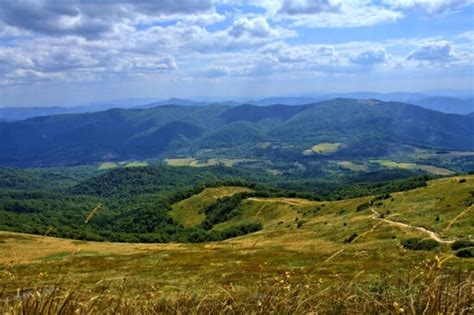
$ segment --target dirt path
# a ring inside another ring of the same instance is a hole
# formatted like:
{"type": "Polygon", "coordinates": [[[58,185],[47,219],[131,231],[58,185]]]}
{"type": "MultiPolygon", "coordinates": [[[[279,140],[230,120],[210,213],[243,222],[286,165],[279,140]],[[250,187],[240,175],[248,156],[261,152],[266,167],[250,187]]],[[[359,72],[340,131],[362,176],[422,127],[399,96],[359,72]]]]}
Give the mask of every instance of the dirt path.
{"type": "Polygon", "coordinates": [[[447,230],[451,228],[451,227],[458,219],[466,214],[470,209],[474,207],[474,205],[471,205],[465,209],[460,213],[452,220],[450,221],[448,225],[445,229],[447,230]]]}
{"type": "Polygon", "coordinates": [[[388,220],[390,219],[382,218],[380,217],[380,213],[375,210],[376,209],[371,208],[372,214],[373,212],[372,218],[377,220],[377,219],[390,225],[399,227],[404,228],[414,229],[422,232],[426,234],[432,239],[440,243],[447,244],[451,244],[455,242],[455,240],[444,240],[439,237],[436,233],[432,231],[422,227],[414,226],[400,222],[396,221],[388,220]]]}
{"type": "Polygon", "coordinates": [[[314,202],[308,200],[293,198],[257,198],[254,197],[246,199],[249,200],[259,202],[266,202],[283,203],[295,206],[303,206],[313,204],[314,202]]]}

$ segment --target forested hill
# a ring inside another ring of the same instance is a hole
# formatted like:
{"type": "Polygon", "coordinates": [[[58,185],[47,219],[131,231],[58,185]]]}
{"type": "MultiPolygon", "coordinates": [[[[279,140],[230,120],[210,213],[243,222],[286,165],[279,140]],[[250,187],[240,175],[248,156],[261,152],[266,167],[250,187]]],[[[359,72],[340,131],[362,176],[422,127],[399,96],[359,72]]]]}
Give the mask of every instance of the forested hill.
{"type": "Polygon", "coordinates": [[[387,147],[407,144],[454,150],[474,150],[474,117],[470,116],[442,113],[403,103],[348,99],[335,99],[307,105],[292,106],[276,105],[263,107],[250,105],[232,107],[224,105],[212,105],[201,107],[179,106],[162,106],[146,109],[114,109],[94,113],[47,116],[16,122],[0,122],[0,165],[14,166],[54,165],[87,163],[96,161],[153,158],[176,154],[192,154],[202,149],[219,150],[230,156],[252,157],[258,154],[279,154],[274,152],[257,152],[263,142],[272,142],[288,149],[285,154],[300,155],[304,149],[321,142],[343,143],[341,154],[349,155],[354,154],[370,157],[380,157],[386,153],[387,147]]]}
{"type": "Polygon", "coordinates": [[[65,183],[65,177],[74,178],[78,170],[67,171],[61,176],[54,170],[19,170],[0,168],[0,229],[5,230],[80,239],[140,242],[169,242],[174,241],[191,242],[223,239],[249,233],[261,229],[261,222],[252,220],[221,231],[213,230],[215,226],[239,215],[238,206],[247,198],[260,197],[305,198],[309,200],[337,200],[373,194],[384,194],[426,186],[429,176],[425,175],[395,180],[378,182],[354,182],[355,179],[336,182],[314,180],[310,186],[312,191],[304,189],[292,178],[275,178],[268,173],[217,166],[197,168],[187,167],[149,166],[132,168],[120,168],[93,174],[87,178],[77,177],[75,182],[65,183]],[[203,219],[192,226],[187,225],[187,219],[193,219],[193,213],[186,212],[195,208],[194,218],[203,219]],[[192,198],[186,206],[180,207],[179,203],[188,199],[192,198]],[[180,222],[185,217],[186,222],[180,222]]]}

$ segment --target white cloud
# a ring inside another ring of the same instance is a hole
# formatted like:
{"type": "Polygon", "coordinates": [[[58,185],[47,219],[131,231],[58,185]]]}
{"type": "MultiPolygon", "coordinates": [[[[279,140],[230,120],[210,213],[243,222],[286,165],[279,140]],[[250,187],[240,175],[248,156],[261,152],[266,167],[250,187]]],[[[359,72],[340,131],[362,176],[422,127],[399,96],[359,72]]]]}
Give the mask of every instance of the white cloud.
{"type": "Polygon", "coordinates": [[[363,65],[371,65],[380,64],[386,62],[388,57],[386,52],[383,48],[381,49],[377,49],[367,50],[360,53],[350,58],[353,63],[363,65]]]}
{"type": "MultiPolygon", "coordinates": [[[[291,21],[293,25],[311,27],[352,27],[371,26],[383,23],[393,22],[403,17],[403,13],[380,6],[371,4],[371,1],[359,0],[341,0],[329,6],[325,6],[326,10],[299,10],[297,15],[283,14],[282,17],[291,21]]],[[[330,3],[325,0],[324,3],[330,3]]]]}
{"type": "Polygon", "coordinates": [[[420,11],[430,15],[440,14],[452,12],[468,6],[472,5],[474,2],[473,0],[383,0],[383,3],[387,5],[393,9],[408,10],[420,11]]]}
{"type": "Polygon", "coordinates": [[[454,59],[455,57],[451,44],[447,43],[430,43],[426,44],[411,52],[407,58],[407,60],[432,61],[448,61],[454,59]]]}
{"type": "Polygon", "coordinates": [[[429,13],[448,12],[465,6],[473,1],[430,1],[308,0],[203,0],[164,1],[144,0],[101,0],[97,1],[69,0],[65,1],[43,0],[0,1],[0,85],[23,84],[49,80],[90,81],[123,80],[136,77],[153,77],[159,74],[175,78],[201,78],[205,80],[229,80],[234,77],[246,78],[266,76],[342,76],[360,73],[390,72],[398,67],[407,71],[428,65],[434,68],[457,64],[472,68],[469,64],[474,54],[471,43],[473,36],[471,30],[447,40],[443,37],[419,38],[396,38],[379,42],[363,41],[350,41],[350,36],[340,43],[325,35],[325,28],[370,27],[399,20],[410,10],[422,10],[429,13]],[[300,30],[304,28],[317,28],[307,35],[300,30]],[[221,3],[232,4],[231,8],[216,8],[221,3]],[[253,6],[251,10],[240,5],[253,6]]]}
{"type": "Polygon", "coordinates": [[[242,18],[235,20],[232,26],[229,31],[229,33],[232,37],[237,38],[241,37],[246,35],[252,37],[268,37],[277,35],[276,31],[271,29],[268,23],[264,18],[259,17],[252,19],[242,18]]]}
{"type": "Polygon", "coordinates": [[[179,1],[169,0],[154,1],[150,0],[112,0],[92,1],[70,0],[66,1],[44,0],[26,0],[22,1],[0,1],[0,21],[9,26],[29,31],[51,35],[78,35],[90,38],[96,38],[112,31],[120,24],[130,25],[157,20],[164,16],[175,15],[191,16],[198,13],[208,13],[213,11],[213,3],[209,0],[196,1],[192,0],[183,0],[179,1]]]}
{"type": "Polygon", "coordinates": [[[296,15],[307,14],[317,14],[325,12],[330,12],[332,13],[341,11],[341,5],[340,1],[328,0],[321,0],[317,1],[309,0],[283,0],[280,8],[278,12],[280,14],[296,15]]]}
{"type": "Polygon", "coordinates": [[[229,76],[230,72],[230,71],[229,67],[225,66],[212,66],[207,68],[206,68],[193,73],[193,75],[201,77],[205,77],[212,78],[218,77],[229,76]]]}

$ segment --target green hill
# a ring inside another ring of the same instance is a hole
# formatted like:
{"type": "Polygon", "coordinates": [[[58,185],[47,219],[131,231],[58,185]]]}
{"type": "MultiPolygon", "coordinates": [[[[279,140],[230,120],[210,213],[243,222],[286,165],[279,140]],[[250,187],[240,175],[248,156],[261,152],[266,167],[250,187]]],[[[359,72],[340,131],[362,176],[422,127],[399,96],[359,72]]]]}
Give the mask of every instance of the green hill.
{"type": "MultiPolygon", "coordinates": [[[[211,233],[229,233],[251,224],[261,223],[262,230],[221,241],[198,244],[173,243],[163,244],[127,244],[77,241],[0,231],[0,267],[4,271],[0,275],[4,294],[17,294],[19,288],[24,288],[25,294],[31,291],[31,282],[40,290],[31,299],[50,293],[43,288],[61,288],[87,297],[87,301],[77,300],[79,305],[89,305],[89,299],[104,299],[103,290],[113,295],[119,292],[128,307],[134,305],[132,301],[139,298],[141,309],[160,296],[192,291],[197,300],[178,299],[180,304],[187,301],[189,307],[200,308],[207,298],[213,305],[225,297],[218,295],[215,301],[210,298],[221,291],[233,300],[224,302],[245,309],[255,309],[256,305],[248,306],[248,302],[256,292],[262,296],[272,296],[272,302],[263,299],[261,304],[272,303],[276,309],[284,300],[293,312],[295,304],[313,306],[322,303],[344,305],[353,299],[358,299],[350,310],[362,308],[361,303],[377,301],[375,309],[391,310],[395,304],[418,309],[414,301],[422,300],[429,291],[433,298],[442,293],[442,303],[463,303],[464,307],[472,302],[469,276],[474,268],[472,260],[473,251],[474,201],[474,175],[443,178],[429,182],[427,186],[401,192],[334,201],[314,201],[302,198],[268,197],[240,194],[216,199],[209,196],[216,192],[221,196],[236,192],[230,187],[219,187],[189,194],[169,210],[179,218],[178,212],[205,213],[205,221],[232,203],[236,207],[225,213],[233,215],[211,227],[211,233]],[[453,291],[458,293],[456,302],[449,300],[453,291]],[[150,296],[143,300],[145,290],[150,296]]],[[[143,221],[169,231],[169,226],[161,225],[154,217],[146,216],[143,221]]],[[[100,211],[89,222],[101,221],[100,211]]]]}
{"type": "Polygon", "coordinates": [[[103,161],[117,161],[131,159],[161,158],[178,154],[190,156],[205,151],[212,158],[218,156],[230,158],[240,157],[251,158],[258,156],[265,159],[289,161],[297,159],[304,160],[303,151],[319,143],[343,143],[343,148],[331,156],[351,158],[358,157],[380,158],[399,151],[405,145],[448,150],[474,150],[474,117],[441,113],[402,103],[368,100],[336,99],[303,106],[290,106],[278,105],[262,107],[249,105],[231,107],[223,105],[212,105],[200,107],[171,105],[145,109],[113,109],[102,112],[40,117],[18,122],[0,123],[0,165],[23,166],[69,164],[80,164],[103,161]],[[260,150],[257,144],[268,142],[278,145],[279,149],[260,150]]]}

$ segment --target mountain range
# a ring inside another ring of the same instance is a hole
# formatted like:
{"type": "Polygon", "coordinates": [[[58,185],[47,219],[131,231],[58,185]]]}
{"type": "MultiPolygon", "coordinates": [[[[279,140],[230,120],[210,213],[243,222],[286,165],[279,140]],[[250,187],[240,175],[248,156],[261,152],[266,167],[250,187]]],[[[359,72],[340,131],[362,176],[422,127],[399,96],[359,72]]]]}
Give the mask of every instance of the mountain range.
{"type": "Polygon", "coordinates": [[[0,121],[15,121],[27,119],[35,117],[43,116],[64,114],[83,113],[102,111],[113,108],[131,108],[146,104],[149,104],[159,102],[159,100],[150,98],[137,98],[133,99],[127,99],[115,100],[107,102],[100,102],[76,106],[43,106],[21,107],[0,107],[0,121]]]}
{"type": "Polygon", "coordinates": [[[166,105],[199,106],[204,106],[218,104],[222,105],[235,106],[247,104],[261,106],[265,106],[277,104],[284,105],[304,105],[337,98],[370,99],[374,99],[385,101],[403,102],[446,113],[467,114],[474,112],[474,97],[469,94],[455,94],[447,96],[442,95],[400,92],[390,93],[362,92],[355,92],[353,93],[345,93],[311,94],[303,96],[271,97],[254,99],[238,97],[231,98],[215,97],[194,97],[189,99],[177,98],[164,99],[142,98],[134,98],[95,103],[78,106],[24,107],[8,107],[0,108],[0,121],[14,121],[28,119],[34,117],[63,114],[96,112],[114,108],[132,108],[143,109],[166,105]]]}
{"type": "Polygon", "coordinates": [[[411,145],[450,150],[474,150],[474,117],[462,115],[442,113],[403,103],[372,100],[334,99],[306,105],[272,105],[268,106],[242,105],[237,106],[221,105],[190,106],[164,105],[143,109],[112,109],[94,113],[68,114],[38,117],[21,121],[0,123],[0,164],[14,166],[58,165],[133,159],[159,158],[180,155],[193,155],[203,150],[224,156],[243,158],[284,156],[290,159],[301,158],[303,151],[319,143],[333,143],[339,145],[337,156],[382,157],[393,148],[403,145],[411,145]]]}

